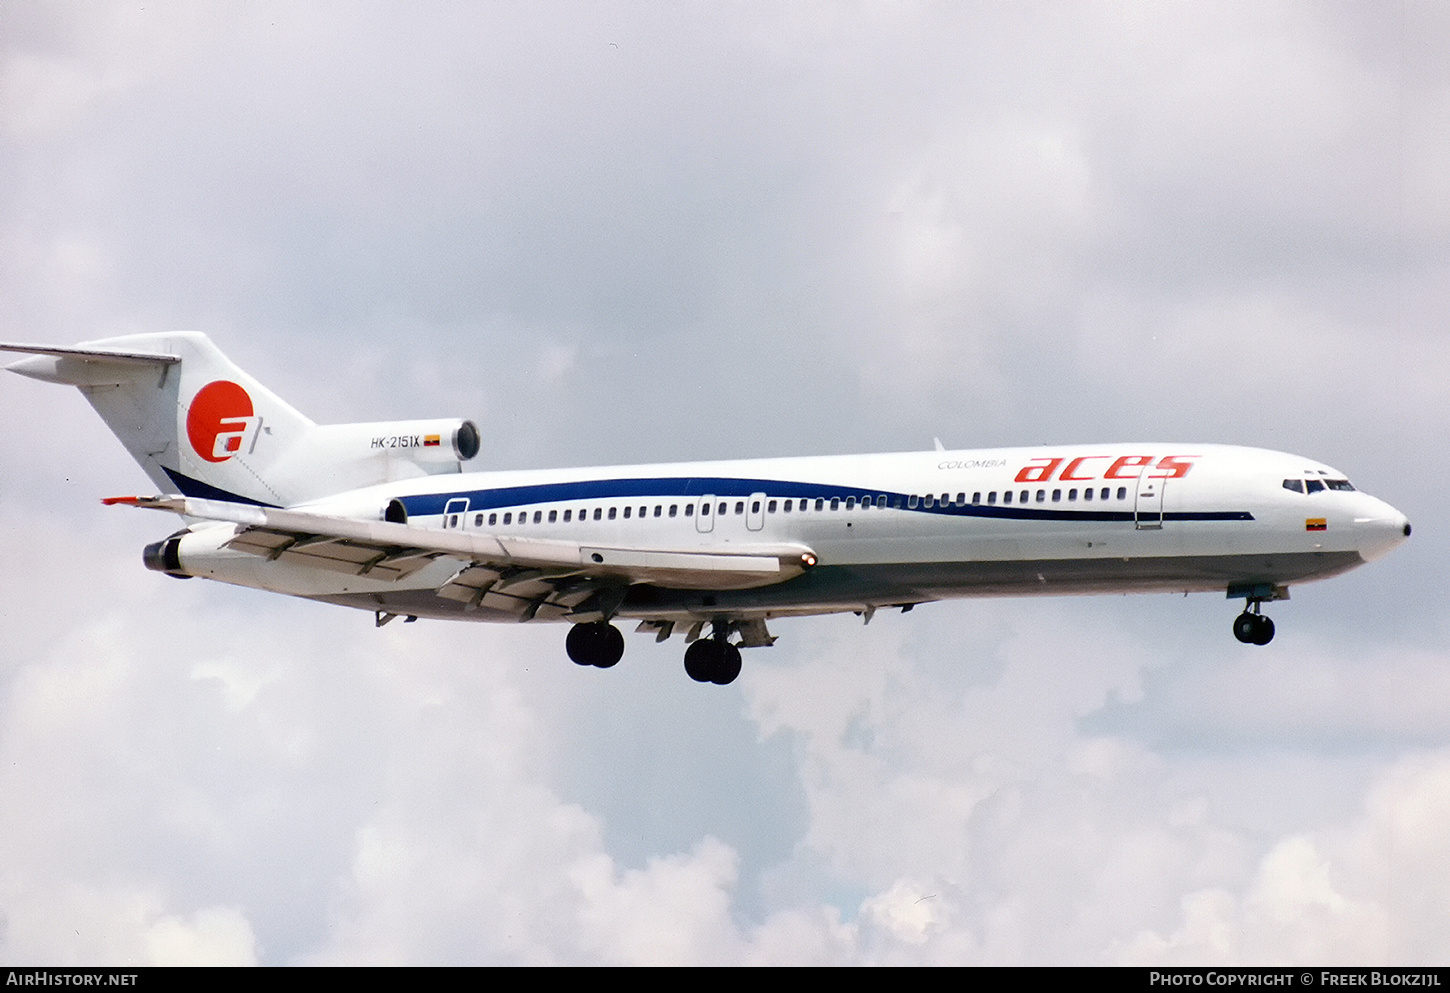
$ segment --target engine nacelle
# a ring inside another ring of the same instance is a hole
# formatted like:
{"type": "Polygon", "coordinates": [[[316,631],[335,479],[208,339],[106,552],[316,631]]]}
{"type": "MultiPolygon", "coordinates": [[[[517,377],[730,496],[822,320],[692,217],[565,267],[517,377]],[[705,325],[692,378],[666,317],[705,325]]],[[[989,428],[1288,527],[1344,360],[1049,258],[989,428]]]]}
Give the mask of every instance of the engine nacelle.
{"type": "Polygon", "coordinates": [[[435,419],[317,426],[312,440],[318,455],[325,459],[329,457],[344,461],[374,457],[393,458],[422,465],[468,461],[478,455],[481,445],[481,434],[473,421],[462,419],[435,419]]]}
{"type": "Polygon", "coordinates": [[[479,430],[473,421],[460,419],[419,420],[313,426],[295,440],[267,471],[275,489],[302,494],[314,500],[328,495],[410,478],[461,472],[462,463],[479,455],[481,439],[479,430]]]}
{"type": "Polygon", "coordinates": [[[146,546],[143,551],[143,563],[147,569],[163,573],[175,578],[186,579],[193,578],[191,574],[185,571],[180,560],[179,550],[181,539],[190,531],[184,530],[172,535],[165,539],[146,546]]]}

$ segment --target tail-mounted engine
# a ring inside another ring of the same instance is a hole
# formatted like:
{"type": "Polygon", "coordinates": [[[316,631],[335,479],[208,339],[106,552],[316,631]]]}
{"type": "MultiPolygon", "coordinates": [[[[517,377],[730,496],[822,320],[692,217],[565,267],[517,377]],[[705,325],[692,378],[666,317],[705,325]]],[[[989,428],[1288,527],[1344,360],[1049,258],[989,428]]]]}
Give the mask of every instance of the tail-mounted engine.
{"type": "Polygon", "coordinates": [[[191,574],[185,572],[180,560],[179,549],[182,537],[190,532],[187,530],[182,530],[162,540],[146,546],[143,551],[143,563],[147,569],[163,573],[175,578],[186,579],[192,578],[191,574]]]}
{"type": "Polygon", "coordinates": [[[471,420],[447,419],[367,423],[319,426],[316,430],[315,445],[342,460],[376,457],[396,459],[422,465],[463,462],[473,459],[480,452],[481,436],[478,428],[471,420]]]}

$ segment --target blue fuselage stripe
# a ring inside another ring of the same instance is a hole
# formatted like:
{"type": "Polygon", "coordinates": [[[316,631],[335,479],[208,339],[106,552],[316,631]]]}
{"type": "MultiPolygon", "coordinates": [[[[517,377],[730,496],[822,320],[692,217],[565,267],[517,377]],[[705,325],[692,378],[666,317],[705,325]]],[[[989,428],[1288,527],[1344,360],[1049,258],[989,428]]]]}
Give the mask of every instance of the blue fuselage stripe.
{"type": "Polygon", "coordinates": [[[249,498],[211,485],[164,466],[161,466],[181,494],[192,498],[213,500],[265,507],[274,507],[278,505],[249,498]]]}
{"type": "MultiPolygon", "coordinates": [[[[1157,512],[1082,510],[980,504],[907,507],[908,495],[886,490],[793,481],[711,477],[662,477],[601,479],[415,495],[400,498],[410,517],[442,515],[449,501],[467,499],[469,513],[505,508],[514,509],[539,505],[629,498],[694,500],[706,494],[727,501],[765,492],[770,499],[845,499],[853,497],[860,502],[886,496],[890,508],[944,516],[1055,521],[1132,521],[1146,517],[1157,520],[1157,512]]],[[[1247,521],[1255,519],[1248,511],[1185,511],[1162,513],[1166,521],[1247,521]]]]}

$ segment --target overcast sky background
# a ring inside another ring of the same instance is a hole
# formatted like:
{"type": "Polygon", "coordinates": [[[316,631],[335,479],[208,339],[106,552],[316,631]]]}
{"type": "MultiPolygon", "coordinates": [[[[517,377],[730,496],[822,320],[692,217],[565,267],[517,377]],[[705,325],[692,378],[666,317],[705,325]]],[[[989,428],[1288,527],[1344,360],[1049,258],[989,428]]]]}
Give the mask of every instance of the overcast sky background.
{"type": "Polygon", "coordinates": [[[1444,963],[1450,955],[1450,655],[1443,524],[1450,438],[1450,8],[1438,3],[408,4],[146,3],[0,3],[0,339],[63,343],[116,334],[195,328],[318,422],[468,415],[483,427],[482,469],[904,449],[1153,439],[1262,445],[1325,460],[1411,517],[1415,537],[1387,559],[1273,605],[1279,637],[1261,650],[1231,638],[1237,603],[1209,595],[951,602],[900,614],[784,621],[727,689],[690,682],[673,643],[633,635],[617,669],[579,670],[563,654],[563,626],[374,625],[368,614],[145,572],[139,550],[175,525],[97,501],[150,486],[77,392],[7,375],[0,386],[0,960],[13,963],[1444,963]]]}

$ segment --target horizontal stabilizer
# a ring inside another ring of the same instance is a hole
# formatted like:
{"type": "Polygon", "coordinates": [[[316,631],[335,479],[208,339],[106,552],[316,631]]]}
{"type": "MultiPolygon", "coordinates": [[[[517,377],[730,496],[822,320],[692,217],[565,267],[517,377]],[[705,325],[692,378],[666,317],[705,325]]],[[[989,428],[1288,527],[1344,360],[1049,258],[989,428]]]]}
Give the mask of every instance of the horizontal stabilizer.
{"type": "Polygon", "coordinates": [[[0,351],[16,352],[33,356],[8,366],[9,371],[32,378],[69,385],[83,386],[106,385],[120,373],[150,366],[168,366],[182,361],[180,356],[160,353],[16,343],[0,343],[0,351]]]}

